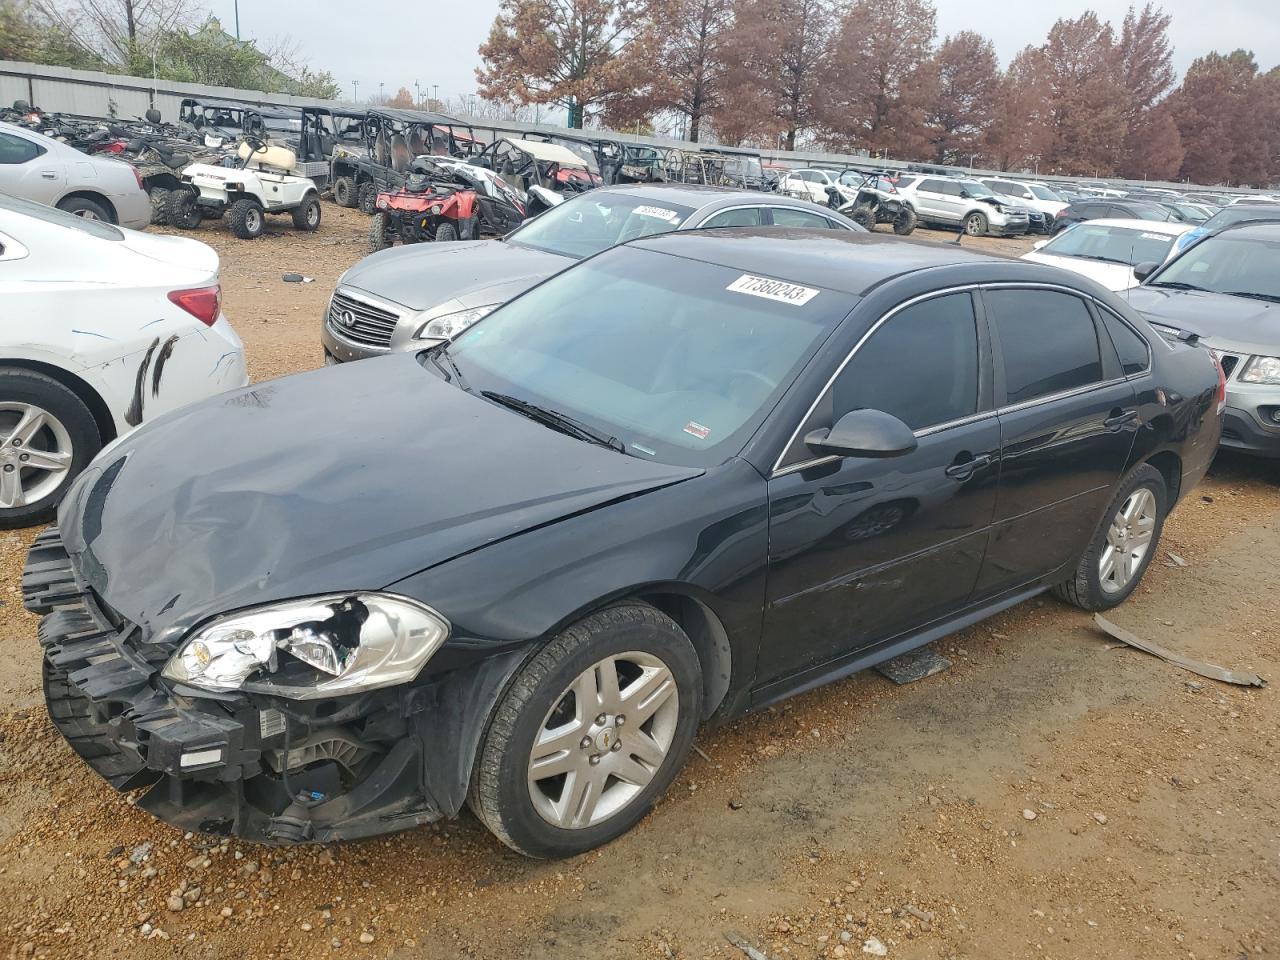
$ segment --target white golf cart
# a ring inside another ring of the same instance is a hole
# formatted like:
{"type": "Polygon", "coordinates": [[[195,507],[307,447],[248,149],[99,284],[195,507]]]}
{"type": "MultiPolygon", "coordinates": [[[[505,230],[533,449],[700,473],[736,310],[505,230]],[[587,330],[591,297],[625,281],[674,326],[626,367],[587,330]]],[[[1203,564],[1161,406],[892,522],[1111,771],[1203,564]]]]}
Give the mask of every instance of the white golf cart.
{"type": "Polygon", "coordinates": [[[168,223],[184,229],[195,229],[204,217],[216,219],[228,212],[232,232],[241,239],[254,239],[263,233],[266,213],[291,213],[294,228],[310,232],[317,229],[321,219],[319,193],[313,180],[300,174],[295,152],[283,146],[271,145],[256,137],[246,136],[237,151],[241,166],[229,167],[200,163],[187,166],[181,173],[182,186],[172,191],[168,201],[168,223]]]}

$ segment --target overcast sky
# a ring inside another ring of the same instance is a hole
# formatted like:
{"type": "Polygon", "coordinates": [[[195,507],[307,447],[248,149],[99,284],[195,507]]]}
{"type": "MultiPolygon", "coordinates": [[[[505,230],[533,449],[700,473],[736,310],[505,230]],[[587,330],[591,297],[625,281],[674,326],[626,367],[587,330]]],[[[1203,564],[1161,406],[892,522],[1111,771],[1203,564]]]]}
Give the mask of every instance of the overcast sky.
{"type": "MultiPolygon", "coordinates": [[[[314,68],[330,70],[350,98],[353,80],[358,81],[361,100],[384,84],[387,96],[417,80],[426,94],[431,85],[438,85],[441,99],[475,92],[474,68],[478,62],[477,48],[484,40],[497,10],[497,0],[362,0],[357,4],[327,3],[298,7],[267,0],[239,0],[241,36],[265,41],[287,35],[296,40],[314,68]]],[[[1176,67],[1180,74],[1193,59],[1211,50],[1252,49],[1264,70],[1280,63],[1280,31],[1276,27],[1276,0],[1165,0],[1163,6],[1173,17],[1171,32],[1176,67]]],[[[1004,64],[1026,44],[1042,42],[1051,24],[1060,17],[1074,17],[1090,7],[1119,27],[1130,0],[1040,0],[995,4],[985,0],[937,0],[939,36],[970,28],[991,37],[1004,64]]],[[[212,0],[208,7],[234,33],[234,0],[212,0]]]]}

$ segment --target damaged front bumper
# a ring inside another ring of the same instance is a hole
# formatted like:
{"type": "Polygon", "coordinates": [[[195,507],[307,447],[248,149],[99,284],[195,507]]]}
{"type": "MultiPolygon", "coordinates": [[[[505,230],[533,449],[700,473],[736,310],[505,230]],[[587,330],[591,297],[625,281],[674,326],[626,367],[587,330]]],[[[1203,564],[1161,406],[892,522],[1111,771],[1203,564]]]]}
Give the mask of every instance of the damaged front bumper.
{"type": "MultiPolygon", "coordinates": [[[[44,685],[50,717],[74,750],[119,791],[150,787],[137,805],[181,829],[276,844],[359,838],[409,828],[456,813],[465,795],[471,757],[483,723],[474,707],[469,713],[457,701],[468,696],[448,680],[306,702],[243,694],[210,694],[163,682],[159,674],[172,650],[147,643],[139,627],[122,619],[80,580],[55,528],[48,529],[33,544],[23,575],[24,604],[42,617],[38,633],[43,652],[44,685]],[[427,728],[452,736],[429,757],[423,743],[427,728]]],[[[493,698],[506,670],[491,667],[472,672],[464,686],[477,682],[493,698]]]]}

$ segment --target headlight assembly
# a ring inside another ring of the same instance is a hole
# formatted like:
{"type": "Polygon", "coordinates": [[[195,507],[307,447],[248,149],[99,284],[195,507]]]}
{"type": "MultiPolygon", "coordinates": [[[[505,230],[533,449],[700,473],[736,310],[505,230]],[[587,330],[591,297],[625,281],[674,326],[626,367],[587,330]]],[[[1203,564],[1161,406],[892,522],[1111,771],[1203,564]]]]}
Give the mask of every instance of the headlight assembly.
{"type": "Polygon", "coordinates": [[[1238,378],[1239,381],[1247,383],[1273,385],[1280,385],[1280,357],[1262,356],[1253,356],[1244,366],[1238,378]]]}
{"type": "Polygon", "coordinates": [[[161,675],[170,680],[210,691],[246,690],[304,700],[361,692],[411,681],[449,635],[449,623],[429,608],[408,598],[378,593],[353,593],[322,596],[276,603],[220,618],[193,632],[166,665],[161,675]]]}
{"type": "Polygon", "coordinates": [[[415,335],[415,339],[451,339],[496,309],[501,304],[490,304],[437,317],[426,323],[415,335]]]}

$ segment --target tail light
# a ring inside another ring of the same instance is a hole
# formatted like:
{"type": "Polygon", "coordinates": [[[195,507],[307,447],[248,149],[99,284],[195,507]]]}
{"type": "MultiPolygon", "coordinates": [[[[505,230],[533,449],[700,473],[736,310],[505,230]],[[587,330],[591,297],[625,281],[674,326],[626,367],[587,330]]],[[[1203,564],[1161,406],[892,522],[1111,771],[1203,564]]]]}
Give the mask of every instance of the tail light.
{"type": "Polygon", "coordinates": [[[1226,406],[1226,375],[1219,356],[1217,352],[1211,349],[1209,350],[1216,368],[1218,381],[1217,386],[1217,412],[1220,416],[1225,410],[1226,406]]]}
{"type": "Polygon", "coordinates": [[[169,300],[208,326],[213,326],[217,320],[221,310],[221,292],[220,285],[215,285],[197,288],[171,291],[167,295],[169,300]]]}
{"type": "Polygon", "coordinates": [[[130,166],[138,186],[140,189],[145,191],[145,186],[142,178],[137,168],[132,166],[130,166]]]}

